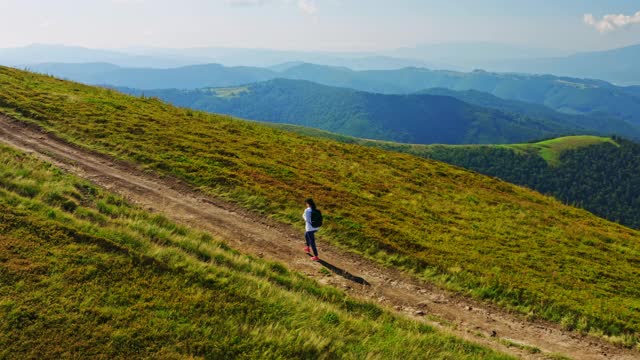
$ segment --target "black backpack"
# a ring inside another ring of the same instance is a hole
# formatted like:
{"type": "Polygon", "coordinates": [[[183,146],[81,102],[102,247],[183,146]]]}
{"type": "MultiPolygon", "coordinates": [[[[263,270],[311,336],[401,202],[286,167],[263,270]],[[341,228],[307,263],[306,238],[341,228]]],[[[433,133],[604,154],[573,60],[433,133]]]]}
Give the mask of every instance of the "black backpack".
{"type": "Polygon", "coordinates": [[[312,227],[317,228],[321,227],[323,223],[323,219],[321,211],[316,209],[312,209],[310,222],[312,227]]]}

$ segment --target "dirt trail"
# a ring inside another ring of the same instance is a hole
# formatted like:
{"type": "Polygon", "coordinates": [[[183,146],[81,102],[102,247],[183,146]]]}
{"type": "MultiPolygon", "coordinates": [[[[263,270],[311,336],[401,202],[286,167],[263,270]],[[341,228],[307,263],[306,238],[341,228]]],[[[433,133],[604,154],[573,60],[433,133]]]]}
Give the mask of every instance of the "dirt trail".
{"type": "Polygon", "coordinates": [[[291,268],[316,279],[320,282],[341,288],[354,296],[373,300],[395,311],[431,324],[447,333],[526,359],[545,359],[550,354],[560,354],[575,359],[640,359],[640,352],[618,348],[601,340],[561,330],[557,325],[544,322],[530,322],[491,305],[477,302],[442,290],[394,270],[385,268],[363,258],[328,245],[319,237],[319,249],[322,262],[312,262],[303,252],[302,234],[288,226],[267,220],[233,205],[198,193],[176,180],[156,177],[143,172],[133,165],[102,156],[66,143],[51,135],[0,114],[0,141],[34,154],[66,170],[122,195],[144,208],[162,213],[175,220],[210,232],[243,252],[285,263],[291,268]],[[542,351],[534,354],[525,349],[525,345],[542,351]],[[331,272],[331,276],[320,270],[324,267],[331,272]]]}

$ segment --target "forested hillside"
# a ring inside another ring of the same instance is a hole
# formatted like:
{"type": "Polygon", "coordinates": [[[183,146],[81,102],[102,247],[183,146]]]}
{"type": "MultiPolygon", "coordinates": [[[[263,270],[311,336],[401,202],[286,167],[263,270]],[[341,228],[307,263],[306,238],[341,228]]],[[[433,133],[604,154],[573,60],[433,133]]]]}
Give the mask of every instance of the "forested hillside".
{"type": "Polygon", "coordinates": [[[511,73],[496,73],[479,70],[467,73],[461,72],[433,70],[418,68],[408,68],[390,71],[353,71],[343,68],[335,68],[310,64],[303,64],[281,73],[280,77],[308,80],[327,85],[346,87],[366,91],[389,93],[409,93],[431,88],[445,88],[458,91],[473,90],[489,93],[504,99],[515,100],[544,105],[556,110],[573,114],[592,114],[605,113],[636,125],[640,125],[640,98],[630,93],[623,87],[618,87],[601,80],[581,79],[548,75],[517,74],[511,73]]]}
{"type": "MultiPolygon", "coordinates": [[[[609,136],[617,134],[622,135],[628,138],[640,139],[640,126],[635,126],[612,115],[605,112],[598,112],[584,115],[580,114],[570,114],[557,111],[550,108],[544,105],[515,100],[509,100],[497,97],[486,92],[482,92],[474,90],[456,91],[443,88],[433,88],[418,92],[420,93],[436,95],[451,96],[468,103],[488,108],[500,110],[509,113],[519,114],[533,118],[539,119],[543,119],[579,128],[585,128],[602,135],[609,136]]],[[[626,92],[633,93],[632,88],[627,88],[626,92]]]]}
{"type": "Polygon", "coordinates": [[[175,105],[262,121],[295,124],[363,138],[376,139],[410,143],[443,143],[450,144],[507,143],[527,141],[547,137],[594,132],[581,125],[548,119],[542,119],[469,104],[450,96],[420,94],[404,95],[390,95],[369,93],[348,89],[325,86],[306,81],[278,79],[272,81],[231,88],[219,88],[195,90],[143,90],[119,89],[132,94],[157,97],[175,105]]]}

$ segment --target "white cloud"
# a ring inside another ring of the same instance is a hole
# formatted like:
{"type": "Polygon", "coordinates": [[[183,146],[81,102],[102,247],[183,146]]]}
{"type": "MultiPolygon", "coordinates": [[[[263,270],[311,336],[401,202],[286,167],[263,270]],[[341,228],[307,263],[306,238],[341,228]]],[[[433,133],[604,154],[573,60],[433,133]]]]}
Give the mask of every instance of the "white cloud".
{"type": "Polygon", "coordinates": [[[592,14],[584,14],[583,21],[589,26],[593,27],[601,33],[604,33],[612,31],[628,26],[635,24],[640,24],[640,11],[639,11],[632,15],[617,14],[613,14],[605,15],[601,20],[597,20],[592,14]]]}

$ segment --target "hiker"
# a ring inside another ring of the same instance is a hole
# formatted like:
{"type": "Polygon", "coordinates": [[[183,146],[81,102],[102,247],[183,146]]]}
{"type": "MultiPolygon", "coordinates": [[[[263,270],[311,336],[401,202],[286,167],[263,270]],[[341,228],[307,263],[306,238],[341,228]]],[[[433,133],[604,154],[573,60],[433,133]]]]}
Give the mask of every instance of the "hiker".
{"type": "Polygon", "coordinates": [[[316,247],[315,238],[315,234],[319,229],[322,224],[322,216],[320,211],[316,207],[316,205],[312,198],[305,200],[306,208],[303,214],[303,218],[305,221],[305,234],[306,246],[303,250],[308,254],[310,254],[312,250],[314,257],[310,257],[312,261],[319,261],[318,252],[316,247]]]}

